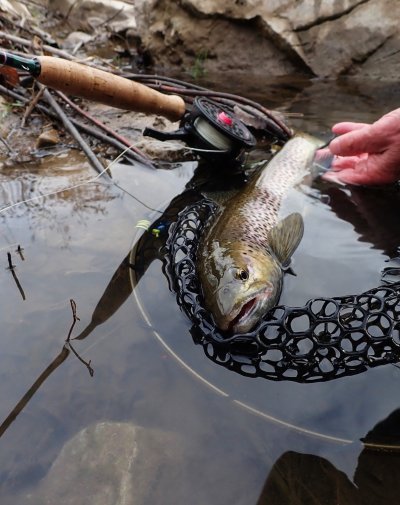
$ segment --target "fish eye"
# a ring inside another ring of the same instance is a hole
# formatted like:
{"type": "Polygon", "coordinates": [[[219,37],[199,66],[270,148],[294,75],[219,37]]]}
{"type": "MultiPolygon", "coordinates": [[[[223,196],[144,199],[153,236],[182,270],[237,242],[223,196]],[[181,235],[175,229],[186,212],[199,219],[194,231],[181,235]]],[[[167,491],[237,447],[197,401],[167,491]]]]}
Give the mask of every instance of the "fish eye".
{"type": "Polygon", "coordinates": [[[237,269],[236,274],[236,278],[242,281],[247,281],[249,278],[249,274],[247,270],[243,269],[237,269]]]}

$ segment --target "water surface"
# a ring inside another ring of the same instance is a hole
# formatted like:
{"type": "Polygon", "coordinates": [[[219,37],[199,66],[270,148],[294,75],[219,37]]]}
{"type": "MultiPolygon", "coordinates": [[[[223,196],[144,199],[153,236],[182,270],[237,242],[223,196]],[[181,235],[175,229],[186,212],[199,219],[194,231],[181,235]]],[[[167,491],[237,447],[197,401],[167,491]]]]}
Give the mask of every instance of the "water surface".
{"type": "MultiPolygon", "coordinates": [[[[399,466],[396,453],[366,453],[360,440],[379,423],[393,414],[380,430],[395,446],[400,435],[396,428],[400,371],[390,364],[359,375],[319,384],[302,384],[246,378],[211,363],[189,335],[190,323],[181,312],[163,274],[159,259],[152,263],[132,295],[129,283],[123,282],[110,300],[112,317],[97,314],[85,339],[74,341],[74,349],[94,368],[94,377],[72,353],[50,375],[0,439],[0,483],[3,503],[41,503],[53,477],[51,471],[65,444],[86,427],[102,422],[125,422],[179,437],[179,448],[166,442],[172,460],[159,475],[148,474],[153,486],[152,503],[181,503],[256,504],[267,478],[261,503],[282,503],[282,496],[299,493],[302,503],[312,503],[299,490],[334,502],[334,479],[350,504],[386,489],[385,503],[392,503],[399,466]],[[385,477],[373,488],[369,471],[385,477]],[[310,480],[304,473],[306,467],[313,476],[310,480]],[[354,479],[360,490],[351,486],[354,479]]],[[[39,164],[15,165],[0,171],[0,192],[2,203],[17,202],[58,190],[64,191],[16,206],[1,213],[0,260],[2,283],[0,313],[2,322],[0,364],[0,418],[4,420],[42,372],[61,351],[72,322],[70,298],[76,301],[78,320],[72,334],[76,337],[91,324],[93,312],[114,274],[141,233],[138,223],[143,220],[154,221],[191,179],[196,165],[187,161],[172,171],[153,171],[145,167],[118,165],[113,170],[113,176],[131,195],[101,179],[81,184],[96,176],[78,153],[39,164]],[[7,252],[11,253],[24,298],[8,268],[7,252]],[[21,245],[23,258],[14,251],[21,245]]],[[[281,302],[301,306],[311,297],[359,293],[380,284],[380,272],[397,253],[400,235],[397,223],[400,201],[397,188],[383,189],[341,188],[316,180],[311,192],[297,194],[289,205],[302,207],[305,215],[305,235],[292,264],[297,276],[287,276],[281,302]]],[[[340,120],[372,121],[397,105],[400,93],[379,83],[330,82],[297,80],[270,82],[250,79],[231,90],[251,97],[271,107],[305,114],[294,126],[327,139],[331,124],[340,120]]],[[[74,482],[68,497],[74,497],[74,482]]],[[[85,471],[79,479],[85,484],[85,471]]]]}

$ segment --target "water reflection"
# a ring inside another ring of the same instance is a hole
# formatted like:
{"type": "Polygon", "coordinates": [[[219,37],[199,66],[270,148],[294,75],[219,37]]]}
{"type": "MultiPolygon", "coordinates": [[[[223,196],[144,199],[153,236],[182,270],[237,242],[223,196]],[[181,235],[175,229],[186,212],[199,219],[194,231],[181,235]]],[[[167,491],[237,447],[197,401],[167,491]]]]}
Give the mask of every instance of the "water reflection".
{"type": "MultiPolygon", "coordinates": [[[[13,259],[18,277],[28,299],[24,303],[8,271],[10,285],[2,296],[2,419],[6,418],[19,399],[27,406],[1,439],[2,455],[1,487],[3,503],[44,503],[37,494],[41,482],[67,442],[86,427],[109,419],[180,433],[189,447],[179,467],[172,461],[164,466],[169,472],[164,480],[157,474],[153,483],[161,497],[153,503],[255,503],[267,474],[286,475],[284,482],[275,479],[274,488],[283,489],[280,503],[289,503],[290,486],[300,482],[313,494],[329,502],[328,493],[338,497],[334,483],[357,503],[365,496],[341,470],[350,475],[359,450],[356,444],[332,446],[327,437],[312,438],[311,431],[354,440],[397,407],[399,370],[391,365],[327,384],[303,384],[245,379],[207,360],[189,338],[190,323],[179,311],[162,275],[159,253],[164,236],[151,233],[164,223],[131,199],[118,198],[121,193],[102,187],[90,203],[90,185],[81,195],[75,191],[57,199],[47,198],[53,212],[41,206],[22,206],[1,224],[2,241],[25,247],[26,264],[13,259]],[[136,287],[147,307],[156,304],[151,320],[188,364],[231,395],[226,398],[203,387],[163,351],[144,324],[135,303],[126,303],[132,291],[128,273],[136,275],[136,287]],[[76,296],[83,329],[75,349],[94,362],[94,380],[63,344],[63,336],[70,325],[69,297],[76,296]],[[153,224],[137,243],[138,250],[147,251],[132,271],[128,252],[135,223],[146,218],[153,224]],[[260,417],[241,408],[237,397],[267,415],[260,417]],[[307,482],[299,465],[309,464],[307,482]]],[[[362,291],[379,283],[379,269],[386,255],[394,259],[398,235],[394,222],[399,209],[395,198],[385,191],[368,210],[368,200],[376,190],[344,190],[320,183],[317,190],[330,196],[330,205],[314,204],[314,215],[329,215],[328,225],[333,225],[333,238],[327,247],[335,250],[328,256],[329,266],[338,282],[322,286],[328,295],[362,291]],[[382,206],[386,209],[377,221],[370,213],[382,206]],[[368,254],[370,244],[378,253],[368,254]],[[346,271],[347,255],[353,257],[346,271]],[[364,246],[355,242],[361,235],[364,246]]],[[[357,119],[369,120],[389,105],[360,93],[314,81],[302,92],[300,84],[285,94],[279,82],[273,90],[275,104],[304,112],[310,121],[299,128],[316,132],[347,116],[349,109],[363,111],[357,119]]],[[[305,300],[316,295],[326,266],[317,242],[322,234],[317,217],[305,237],[306,254],[300,251],[294,268],[299,277],[288,280],[285,302],[291,305],[294,283],[305,300]],[[311,267],[302,272],[302,268],[309,252],[311,267]]],[[[163,201],[172,202],[190,176],[167,180],[162,174],[148,174],[136,167],[125,175],[131,191],[156,208],[163,208],[163,201]]],[[[384,483],[396,478],[397,454],[363,449],[354,483],[367,491],[376,476],[384,483]],[[381,458],[393,461],[390,470],[381,458]]],[[[83,488],[91,492],[90,480],[83,466],[78,477],[58,500],[70,499],[83,488]]],[[[57,173],[36,173],[36,192],[53,187],[57,173]]],[[[183,204],[197,198],[197,188],[186,185],[183,204]]],[[[277,489],[259,499],[262,504],[271,502],[277,489]]],[[[11,185],[18,172],[5,174],[0,174],[11,185]]],[[[27,170],[24,195],[29,194],[29,181],[33,180],[27,170]]],[[[254,84],[263,97],[265,81],[254,84]]],[[[398,102],[398,88],[391,104],[398,102]]],[[[22,198],[20,189],[11,197],[22,198]]],[[[100,472],[93,457],[94,473],[100,472]]],[[[179,197],[171,207],[179,208],[179,197]]],[[[384,423],[382,433],[389,429],[384,423]]]]}
{"type": "MultiPolygon", "coordinates": [[[[376,289],[366,294],[347,296],[330,303],[335,306],[327,313],[328,302],[322,301],[322,309],[318,304],[318,300],[301,308],[293,310],[287,317],[284,312],[272,326],[257,328],[253,335],[227,343],[217,339],[210,339],[210,327],[206,325],[206,333],[201,333],[198,323],[190,330],[195,343],[201,344],[207,357],[216,363],[246,376],[257,376],[277,380],[293,380],[299,382],[325,381],[366,371],[370,367],[398,361],[397,335],[398,331],[385,315],[397,322],[397,292],[395,286],[385,291],[376,289]],[[294,339],[288,341],[288,324],[292,327],[295,321],[309,314],[308,327],[300,334],[296,332],[294,339]],[[373,320],[364,321],[365,306],[368,314],[374,314],[373,320]],[[344,334],[339,329],[339,319],[341,325],[351,329],[344,334]],[[313,322],[315,318],[321,328],[317,331],[313,322]],[[371,335],[377,340],[371,343],[371,335]]],[[[209,167],[200,166],[182,193],[172,200],[162,215],[153,222],[137,241],[130,253],[125,257],[115,272],[94,310],[89,324],[76,339],[83,340],[101,324],[109,320],[125,302],[155,259],[162,260],[164,273],[169,281],[171,291],[175,289],[173,275],[169,269],[168,253],[164,248],[169,225],[176,222],[178,214],[203,197],[204,188],[210,184],[209,167]]],[[[352,224],[362,241],[370,243],[390,257],[394,257],[400,241],[395,219],[383,219],[387,215],[396,216],[400,205],[400,194],[397,187],[384,189],[359,188],[343,189],[322,184],[320,196],[340,218],[352,224]]],[[[223,182],[214,177],[212,183],[217,186],[223,182]]],[[[234,183],[239,184],[243,179],[240,173],[234,183]]],[[[196,307],[189,307],[188,311],[197,311],[196,307]]]]}
{"type": "MultiPolygon", "coordinates": [[[[72,155],[70,162],[75,164],[73,169],[59,169],[56,162],[54,167],[48,159],[41,164],[23,167],[19,166],[8,167],[0,172],[0,211],[1,233],[8,244],[14,242],[15,233],[9,224],[12,219],[17,219],[24,224],[25,232],[34,240],[38,233],[43,230],[50,230],[61,235],[64,240],[63,247],[67,247],[71,237],[70,222],[70,216],[73,215],[77,224],[84,224],[91,213],[103,216],[107,214],[107,204],[116,199],[121,198],[121,194],[106,190],[106,185],[87,173],[88,165],[76,155],[72,155]],[[57,205],[58,219],[54,219],[53,206],[57,205]]],[[[67,162],[63,159],[57,163],[67,162]]]]}
{"type": "Polygon", "coordinates": [[[398,223],[398,217],[400,210],[400,190],[399,185],[371,188],[353,186],[345,188],[327,185],[321,187],[322,194],[327,196],[329,206],[338,218],[351,224],[359,236],[358,240],[371,244],[374,248],[382,251],[390,258],[398,257],[398,249],[400,245],[400,229],[398,223]]]}
{"type": "Polygon", "coordinates": [[[375,505],[397,505],[400,491],[400,469],[398,463],[398,456],[400,449],[400,408],[393,412],[385,419],[377,424],[362,440],[364,447],[358,458],[358,464],[352,481],[342,472],[326,459],[317,455],[300,453],[291,451],[285,452],[274,464],[266,480],[257,505],[338,505],[357,505],[373,503],[375,505]]]}

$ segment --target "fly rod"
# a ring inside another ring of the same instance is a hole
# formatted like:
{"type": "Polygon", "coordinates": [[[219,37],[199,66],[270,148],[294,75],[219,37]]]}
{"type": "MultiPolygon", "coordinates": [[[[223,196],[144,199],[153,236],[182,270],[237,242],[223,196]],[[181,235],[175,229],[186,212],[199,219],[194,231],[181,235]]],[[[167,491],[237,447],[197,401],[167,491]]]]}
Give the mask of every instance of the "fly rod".
{"type": "Polygon", "coordinates": [[[19,56],[0,50],[0,64],[29,72],[37,81],[49,87],[72,95],[106,104],[114,107],[138,112],[159,114],[172,121],[176,121],[182,118],[186,111],[184,99],[176,95],[166,95],[144,85],[116,75],[78,63],[50,56],[39,56],[35,58],[27,58],[19,56]]]}
{"type": "Polygon", "coordinates": [[[201,97],[196,97],[190,109],[186,110],[185,100],[177,95],[166,95],[145,85],[111,73],[64,59],[50,56],[39,56],[31,59],[12,54],[0,49],[0,66],[7,66],[26,71],[42,84],[68,94],[127,110],[161,115],[172,121],[180,121],[180,128],[174,132],[161,132],[147,127],[142,134],[161,140],[181,140],[204,157],[213,161],[241,162],[246,152],[256,145],[256,140],[245,124],[229,109],[212,100],[201,97]]]}

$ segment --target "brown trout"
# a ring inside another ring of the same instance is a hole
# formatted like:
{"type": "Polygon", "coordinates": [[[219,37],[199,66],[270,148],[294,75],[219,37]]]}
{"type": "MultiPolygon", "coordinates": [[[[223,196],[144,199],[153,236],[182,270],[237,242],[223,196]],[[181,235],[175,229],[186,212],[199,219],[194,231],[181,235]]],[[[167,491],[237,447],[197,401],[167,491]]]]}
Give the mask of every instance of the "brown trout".
{"type": "Polygon", "coordinates": [[[265,313],[277,303],[281,292],[284,272],[290,263],[290,259],[300,242],[303,234],[303,219],[299,213],[292,213],[278,223],[278,212],[285,194],[310,172],[316,149],[324,143],[308,135],[297,135],[286,143],[284,147],[235,195],[222,205],[200,241],[197,258],[197,270],[201,284],[206,308],[213,316],[215,323],[219,329],[233,333],[244,333],[250,331],[265,313]]]}

